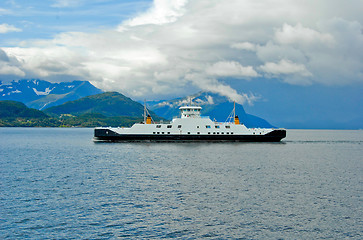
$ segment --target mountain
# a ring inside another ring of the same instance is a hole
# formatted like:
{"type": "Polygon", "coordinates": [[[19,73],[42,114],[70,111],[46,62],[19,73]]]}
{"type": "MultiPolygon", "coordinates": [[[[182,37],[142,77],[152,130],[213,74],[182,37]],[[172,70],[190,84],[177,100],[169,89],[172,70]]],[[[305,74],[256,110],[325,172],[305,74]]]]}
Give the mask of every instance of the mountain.
{"type": "Polygon", "coordinates": [[[41,111],[35,109],[29,108],[24,104],[20,102],[19,102],[7,100],[3,101],[0,101],[0,118],[49,118],[46,114],[41,111]]]}
{"type": "Polygon", "coordinates": [[[83,114],[79,116],[70,116],[55,117],[51,117],[39,110],[28,108],[24,103],[6,100],[4,101],[0,101],[0,127],[87,127],[110,126],[118,126],[129,127],[136,122],[140,122],[143,117],[118,116],[114,117],[107,117],[101,114],[95,113],[89,113],[83,114]]]}
{"type": "MultiPolygon", "coordinates": [[[[62,105],[49,108],[44,111],[50,114],[56,115],[69,114],[77,116],[88,113],[98,113],[108,117],[121,116],[138,117],[142,118],[144,110],[144,106],[117,92],[107,92],[99,94],[85,97],[80,99],[62,104],[62,105]]],[[[151,116],[156,119],[158,118],[154,113],[150,112],[151,116]]]]}
{"type": "MultiPolygon", "coordinates": [[[[200,92],[196,94],[182,98],[173,99],[169,101],[149,102],[150,108],[153,111],[159,116],[167,119],[171,119],[176,116],[179,116],[179,107],[190,103],[190,101],[202,107],[201,114],[205,116],[210,116],[211,119],[214,119],[219,122],[225,122],[233,109],[233,104],[227,98],[214,93],[206,92],[200,92]]],[[[238,115],[240,121],[248,127],[253,128],[261,127],[262,128],[269,128],[273,126],[265,120],[256,116],[252,115],[246,113],[242,105],[236,103],[236,115],[238,115]]]]}
{"type": "Polygon", "coordinates": [[[59,82],[61,83],[51,83],[47,81],[35,79],[31,80],[25,80],[13,81],[7,85],[3,85],[0,81],[0,100],[9,100],[18,101],[23,103],[29,107],[34,108],[41,110],[54,106],[62,104],[68,101],[76,100],[86,96],[97,94],[103,92],[87,81],[59,82]]]}

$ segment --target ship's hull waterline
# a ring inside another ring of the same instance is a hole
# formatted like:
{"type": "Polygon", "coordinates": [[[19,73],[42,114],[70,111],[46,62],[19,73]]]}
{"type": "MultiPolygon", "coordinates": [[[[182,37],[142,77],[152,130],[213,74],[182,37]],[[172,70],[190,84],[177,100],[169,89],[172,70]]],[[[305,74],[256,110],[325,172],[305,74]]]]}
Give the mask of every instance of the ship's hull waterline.
{"type": "Polygon", "coordinates": [[[112,130],[112,128],[101,128],[99,129],[95,129],[94,136],[94,140],[97,141],[123,142],[138,141],[172,142],[193,141],[210,141],[221,142],[225,141],[232,142],[278,142],[282,139],[286,137],[286,129],[277,129],[265,134],[249,134],[245,135],[233,134],[229,135],[215,134],[120,134],[112,130]]]}

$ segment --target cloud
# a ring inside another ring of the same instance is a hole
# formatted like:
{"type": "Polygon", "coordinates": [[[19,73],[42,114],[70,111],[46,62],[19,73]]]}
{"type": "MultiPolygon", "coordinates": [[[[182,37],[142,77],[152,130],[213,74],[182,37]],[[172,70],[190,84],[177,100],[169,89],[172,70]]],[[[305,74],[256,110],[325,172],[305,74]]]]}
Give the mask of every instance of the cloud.
{"type": "Polygon", "coordinates": [[[82,0],[54,0],[55,3],[50,6],[53,7],[60,8],[75,7],[81,5],[84,1],[82,0]]]}
{"type": "Polygon", "coordinates": [[[11,25],[9,25],[5,23],[4,24],[0,24],[0,33],[5,34],[3,33],[14,32],[21,32],[22,30],[11,25]]]}
{"type": "Polygon", "coordinates": [[[221,61],[219,62],[215,63],[207,68],[206,71],[207,74],[212,76],[223,77],[237,77],[235,78],[244,77],[257,77],[258,73],[254,70],[252,66],[243,67],[240,63],[233,61],[221,61]]]}
{"type": "MultiPolygon", "coordinates": [[[[43,39],[23,41],[16,47],[2,48],[13,62],[8,62],[4,71],[10,73],[9,66],[17,68],[20,72],[13,69],[15,79],[21,72],[25,73],[25,77],[37,77],[56,81],[78,79],[88,80],[104,90],[117,90],[138,99],[159,99],[185,95],[200,90],[216,92],[238,102],[251,103],[257,99],[252,95],[237,91],[219,79],[227,77],[253,81],[258,77],[281,79],[288,84],[314,84],[337,85],[363,83],[363,54],[362,15],[355,4],[346,4],[342,8],[339,0],[304,1],[300,2],[279,0],[269,1],[238,0],[222,1],[199,0],[189,1],[181,0],[175,1],[155,0],[149,9],[121,23],[117,27],[91,32],[64,32],[57,35],[52,39],[43,39]]],[[[67,6],[71,1],[57,1],[59,6],[67,6]]]]}
{"type": "Polygon", "coordinates": [[[0,77],[1,75],[6,76],[13,76],[24,77],[26,74],[21,69],[20,63],[14,58],[10,57],[6,54],[6,52],[1,49],[0,50],[0,77]]]}
{"type": "Polygon", "coordinates": [[[283,59],[279,61],[281,62],[276,63],[270,62],[265,63],[264,65],[260,67],[264,72],[269,73],[276,75],[283,74],[296,74],[300,75],[304,77],[309,77],[313,75],[308,71],[304,65],[294,63],[288,60],[283,59]]]}
{"type": "Polygon", "coordinates": [[[320,44],[333,46],[335,42],[332,35],[327,33],[321,33],[315,30],[309,28],[303,27],[299,22],[295,27],[285,23],[282,28],[275,32],[275,38],[277,43],[284,44],[296,44],[305,45],[316,44],[320,44]]]}
{"type": "Polygon", "coordinates": [[[239,43],[235,43],[231,44],[231,48],[240,49],[240,50],[255,51],[256,49],[256,45],[252,43],[248,42],[241,42],[239,43]]]}
{"type": "Polygon", "coordinates": [[[11,13],[10,12],[10,11],[6,9],[0,8],[0,16],[7,14],[11,13]]]}
{"type": "Polygon", "coordinates": [[[183,15],[185,10],[184,7],[188,0],[175,0],[171,1],[167,0],[155,0],[151,8],[145,13],[141,14],[141,15],[126,21],[120,26],[120,29],[123,29],[124,26],[137,26],[150,24],[154,24],[159,25],[174,22],[181,16],[183,15]]]}

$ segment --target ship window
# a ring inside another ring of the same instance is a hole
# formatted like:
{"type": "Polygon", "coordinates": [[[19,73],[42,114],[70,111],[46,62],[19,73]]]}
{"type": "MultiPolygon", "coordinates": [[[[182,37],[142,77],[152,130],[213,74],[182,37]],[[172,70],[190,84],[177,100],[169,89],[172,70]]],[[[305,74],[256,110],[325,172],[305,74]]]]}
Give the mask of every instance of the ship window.
{"type": "Polygon", "coordinates": [[[197,132],[197,134],[200,134],[200,132],[197,132]]]}
{"type": "Polygon", "coordinates": [[[207,133],[210,134],[210,132],[207,133]]]}
{"type": "Polygon", "coordinates": [[[213,134],[216,134],[214,131],[213,134]]]}
{"type": "Polygon", "coordinates": [[[219,134],[219,132],[216,133],[219,134]]]}
{"type": "Polygon", "coordinates": [[[206,128],[211,128],[211,126],[210,125],[206,125],[206,128]]]}
{"type": "Polygon", "coordinates": [[[224,132],[221,132],[221,134],[224,134],[224,132]]]}
{"type": "Polygon", "coordinates": [[[230,132],[225,133],[228,135],[229,133],[230,132]]]}
{"type": "Polygon", "coordinates": [[[156,132],[153,132],[153,134],[156,134],[156,132]]]}
{"type": "Polygon", "coordinates": [[[199,126],[196,127],[199,128],[199,126]]]}
{"type": "Polygon", "coordinates": [[[190,132],[187,133],[190,134],[190,132]]]}
{"type": "Polygon", "coordinates": [[[225,128],[230,128],[230,126],[225,126],[225,128]]]}
{"type": "Polygon", "coordinates": [[[164,132],[161,133],[164,134],[164,132]]]}
{"type": "Polygon", "coordinates": [[[167,133],[170,134],[170,132],[167,133]]]}
{"type": "Polygon", "coordinates": [[[157,134],[160,134],[160,132],[157,132],[157,134]]]}
{"type": "Polygon", "coordinates": [[[182,126],[183,125],[178,125],[178,128],[181,128],[182,126]]]}
{"type": "Polygon", "coordinates": [[[215,128],[219,128],[221,127],[216,125],[215,128]]]}
{"type": "Polygon", "coordinates": [[[167,128],[172,128],[172,125],[167,125],[167,128]]]}
{"type": "Polygon", "coordinates": [[[156,125],[156,128],[161,128],[161,125],[156,125]]]}

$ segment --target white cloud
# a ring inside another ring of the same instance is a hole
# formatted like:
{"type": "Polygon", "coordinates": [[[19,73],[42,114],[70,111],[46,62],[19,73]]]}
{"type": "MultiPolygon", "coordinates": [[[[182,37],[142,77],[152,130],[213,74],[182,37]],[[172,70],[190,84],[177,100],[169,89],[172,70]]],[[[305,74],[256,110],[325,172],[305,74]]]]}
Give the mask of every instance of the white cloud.
{"type": "Polygon", "coordinates": [[[3,75],[14,75],[20,77],[24,77],[25,75],[25,73],[17,67],[13,66],[8,66],[10,65],[6,64],[0,62],[0,74],[3,75]]]}
{"type": "Polygon", "coordinates": [[[60,8],[73,7],[78,6],[84,1],[82,0],[54,0],[55,3],[50,6],[60,8]]]}
{"type": "Polygon", "coordinates": [[[0,33],[5,34],[3,33],[14,32],[21,32],[22,30],[11,25],[4,23],[5,24],[0,24],[0,33]]]}
{"type": "Polygon", "coordinates": [[[315,43],[322,44],[326,44],[332,47],[335,42],[333,36],[327,33],[321,33],[315,30],[309,28],[303,27],[300,22],[294,27],[290,25],[285,23],[281,29],[275,32],[275,38],[277,43],[284,44],[299,44],[304,45],[317,44],[315,43]]]}
{"type": "Polygon", "coordinates": [[[239,63],[234,61],[222,61],[215,63],[207,68],[206,71],[207,74],[212,76],[223,77],[238,77],[236,78],[243,77],[257,77],[258,75],[256,71],[254,70],[252,66],[246,66],[248,67],[243,66],[239,63]]]}
{"type": "MultiPolygon", "coordinates": [[[[25,73],[25,77],[37,77],[55,80],[63,80],[67,77],[88,80],[105,90],[117,90],[136,98],[163,98],[181,96],[201,89],[217,92],[239,102],[253,102],[256,98],[248,94],[240,93],[217,79],[225,77],[244,78],[251,80],[258,76],[279,78],[290,84],[349,84],[363,81],[363,34],[363,17],[357,6],[359,2],[353,1],[341,7],[341,1],[335,0],[308,1],[266,0],[257,1],[249,0],[242,1],[238,0],[221,1],[209,0],[177,1],[155,0],[150,9],[122,23],[114,29],[108,29],[98,32],[64,32],[49,40],[24,41],[17,47],[3,48],[12,61],[5,66],[13,66],[25,73]]],[[[59,6],[66,6],[71,1],[57,1],[59,6]]],[[[15,77],[21,73],[13,70],[15,77]]]]}
{"type": "Polygon", "coordinates": [[[231,48],[240,49],[240,50],[255,51],[256,49],[256,45],[252,43],[248,42],[239,42],[241,43],[237,43],[231,44],[231,48]]]}
{"type": "Polygon", "coordinates": [[[147,12],[140,15],[132,19],[126,21],[120,26],[122,30],[124,26],[137,26],[141,25],[154,24],[159,25],[174,22],[178,19],[177,18],[183,15],[185,10],[184,7],[188,0],[172,0],[174,1],[166,0],[155,0],[152,6],[147,12]]]}
{"type": "Polygon", "coordinates": [[[10,11],[6,9],[0,8],[0,16],[3,15],[11,13],[10,12],[10,11]]]}
{"type": "Polygon", "coordinates": [[[305,66],[301,64],[297,64],[287,60],[283,59],[281,61],[277,63],[269,62],[265,63],[264,65],[260,67],[264,72],[270,73],[275,75],[284,74],[298,74],[305,77],[309,77],[313,75],[307,70],[305,66]]]}

